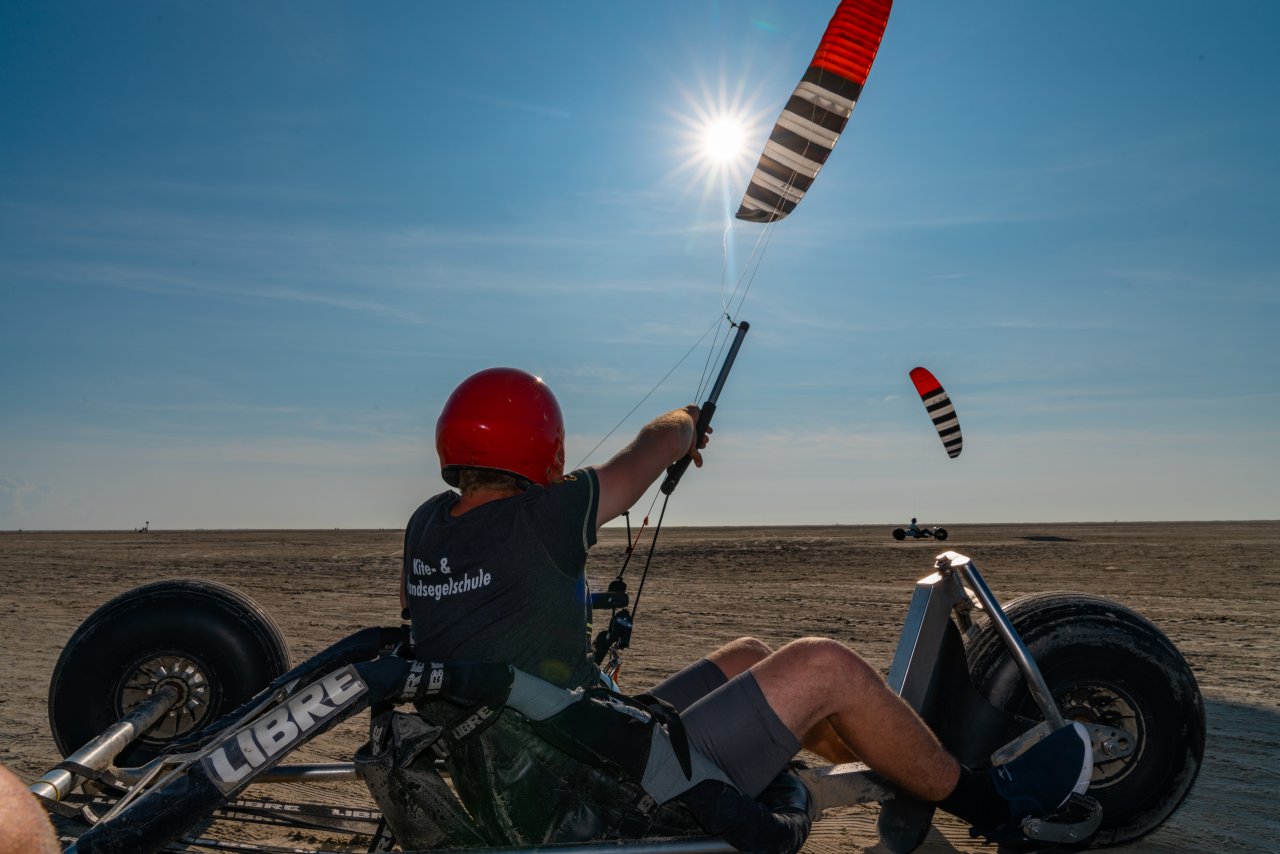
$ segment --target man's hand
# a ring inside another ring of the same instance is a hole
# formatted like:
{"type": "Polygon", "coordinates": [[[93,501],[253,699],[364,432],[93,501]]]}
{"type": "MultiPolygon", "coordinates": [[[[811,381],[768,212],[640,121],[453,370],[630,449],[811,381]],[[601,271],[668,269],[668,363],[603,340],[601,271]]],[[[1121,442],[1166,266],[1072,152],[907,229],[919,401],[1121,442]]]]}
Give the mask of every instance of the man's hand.
{"type": "Polygon", "coordinates": [[[618,516],[630,508],[672,463],[689,454],[696,465],[702,466],[701,449],[707,445],[707,437],[697,440],[696,424],[702,410],[696,405],[690,405],[663,414],[646,425],[629,445],[607,462],[596,468],[600,489],[596,523],[598,527],[618,516]]]}
{"type": "Polygon", "coordinates": [[[700,407],[695,404],[689,404],[683,408],[692,418],[694,426],[694,440],[687,452],[692,459],[696,467],[702,467],[703,461],[700,451],[707,446],[710,434],[715,431],[709,424],[706,429],[706,434],[701,437],[699,442],[696,426],[701,413],[700,407]]]}

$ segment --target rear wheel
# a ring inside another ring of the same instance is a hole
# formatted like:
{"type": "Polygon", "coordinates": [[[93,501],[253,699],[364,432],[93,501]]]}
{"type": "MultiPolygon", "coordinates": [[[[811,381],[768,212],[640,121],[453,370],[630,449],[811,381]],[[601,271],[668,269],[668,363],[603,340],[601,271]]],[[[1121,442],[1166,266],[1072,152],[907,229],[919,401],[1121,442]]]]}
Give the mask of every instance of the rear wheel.
{"type": "Polygon", "coordinates": [[[136,740],[116,760],[122,766],[138,765],[160,753],[168,742],[204,727],[245,702],[289,667],[288,649],[279,628],[252,600],[230,587],[210,581],[172,580],[146,585],[117,596],[92,613],[69,638],[54,670],[49,692],[49,719],[54,740],[64,757],[84,745],[165,684],[179,688],[180,700],[155,726],[136,740]]]}
{"type": "Polygon", "coordinates": [[[906,538],[906,533],[904,529],[900,528],[896,528],[892,531],[892,535],[895,540],[902,541],[906,538]]]}
{"type": "MultiPolygon", "coordinates": [[[[1132,841],[1159,827],[1185,799],[1196,777],[1203,757],[1205,730],[1203,701],[1188,663],[1163,633],[1143,617],[1116,603],[1086,594],[1046,593],[1017,599],[1004,608],[1015,628],[1033,655],[1064,717],[1094,726],[1095,765],[1088,794],[1103,806],[1102,827],[1092,845],[1114,845],[1132,841]]],[[[997,707],[1033,720],[1044,719],[1006,648],[989,623],[971,638],[967,657],[975,686],[997,707]]]]}

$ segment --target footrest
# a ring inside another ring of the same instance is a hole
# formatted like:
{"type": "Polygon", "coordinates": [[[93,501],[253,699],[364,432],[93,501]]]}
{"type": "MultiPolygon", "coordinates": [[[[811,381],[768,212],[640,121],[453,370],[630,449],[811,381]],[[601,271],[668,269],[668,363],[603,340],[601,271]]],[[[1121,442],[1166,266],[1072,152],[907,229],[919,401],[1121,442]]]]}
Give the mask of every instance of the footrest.
{"type": "Polygon", "coordinates": [[[1041,818],[1027,818],[1020,827],[1028,840],[1058,844],[1082,843],[1094,835],[1099,828],[1102,818],[1102,806],[1095,800],[1085,795],[1073,793],[1058,813],[1041,818]]]}

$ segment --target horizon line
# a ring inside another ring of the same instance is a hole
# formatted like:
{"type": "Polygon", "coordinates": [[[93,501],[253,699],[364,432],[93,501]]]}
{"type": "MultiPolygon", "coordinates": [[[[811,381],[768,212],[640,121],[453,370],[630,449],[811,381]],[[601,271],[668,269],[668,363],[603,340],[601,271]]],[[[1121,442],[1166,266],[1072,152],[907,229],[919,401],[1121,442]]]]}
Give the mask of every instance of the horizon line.
{"type": "MultiPolygon", "coordinates": [[[[389,527],[282,527],[162,528],[132,529],[124,528],[80,528],[0,529],[0,534],[96,534],[109,533],[132,534],[165,533],[246,533],[334,531],[345,532],[404,532],[404,526],[389,527]]],[[[1280,519],[1253,518],[1249,519],[1195,519],[1072,520],[1007,522],[993,521],[946,523],[972,527],[1008,526],[1157,525],[1195,524],[1263,524],[1280,523],[1280,519]]],[[[785,528],[801,529],[842,527],[855,528],[905,527],[906,523],[884,522],[821,522],[817,523],[783,523],[663,525],[667,529],[740,529],[785,528]]],[[[610,521],[600,529],[625,529],[625,525],[610,521]]]]}

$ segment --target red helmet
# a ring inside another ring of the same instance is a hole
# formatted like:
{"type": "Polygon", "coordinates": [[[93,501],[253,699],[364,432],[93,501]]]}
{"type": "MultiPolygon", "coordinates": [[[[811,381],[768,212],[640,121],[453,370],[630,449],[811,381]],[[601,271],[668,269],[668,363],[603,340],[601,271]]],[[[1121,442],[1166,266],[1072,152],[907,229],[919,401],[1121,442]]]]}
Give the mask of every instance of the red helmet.
{"type": "Polygon", "coordinates": [[[564,464],[564,428],[562,414],[556,398],[540,378],[515,368],[495,367],[472,374],[456,388],[445,403],[436,425],[436,444],[444,480],[456,488],[459,468],[479,468],[504,472],[543,486],[562,475],[564,464]]]}

